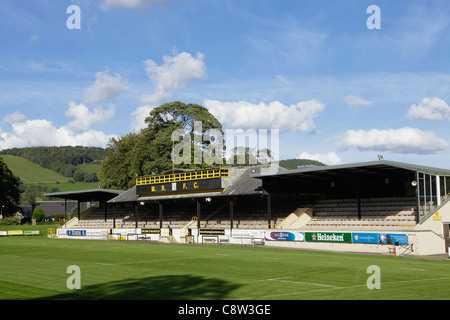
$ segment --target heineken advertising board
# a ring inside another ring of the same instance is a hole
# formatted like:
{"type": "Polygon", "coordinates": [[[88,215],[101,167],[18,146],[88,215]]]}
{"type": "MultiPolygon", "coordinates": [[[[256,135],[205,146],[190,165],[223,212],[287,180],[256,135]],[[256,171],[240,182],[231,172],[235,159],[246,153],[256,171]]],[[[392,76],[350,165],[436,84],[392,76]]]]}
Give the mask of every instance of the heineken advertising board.
{"type": "Polygon", "coordinates": [[[332,242],[347,243],[351,243],[352,241],[352,234],[350,233],[346,233],[314,232],[305,232],[305,241],[314,242],[332,242]]]}
{"type": "Polygon", "coordinates": [[[399,246],[408,244],[408,234],[380,233],[349,233],[345,232],[341,233],[337,232],[293,232],[281,231],[275,232],[271,232],[265,232],[265,239],[275,241],[295,241],[318,242],[356,243],[375,244],[394,244],[398,241],[399,246]]]}

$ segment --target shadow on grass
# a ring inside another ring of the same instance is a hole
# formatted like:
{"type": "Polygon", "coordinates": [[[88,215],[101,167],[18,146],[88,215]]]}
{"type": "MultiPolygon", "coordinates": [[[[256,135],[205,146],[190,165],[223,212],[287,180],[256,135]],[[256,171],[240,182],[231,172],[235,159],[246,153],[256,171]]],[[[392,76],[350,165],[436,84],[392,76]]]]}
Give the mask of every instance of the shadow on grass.
{"type": "Polygon", "coordinates": [[[38,299],[39,300],[142,300],[193,300],[197,299],[206,300],[216,300],[225,299],[230,292],[238,288],[239,284],[234,284],[218,279],[208,279],[196,276],[186,275],[177,275],[175,276],[165,276],[151,277],[140,279],[129,279],[102,284],[86,286],[82,286],[80,290],[75,289],[70,292],[38,299]]]}

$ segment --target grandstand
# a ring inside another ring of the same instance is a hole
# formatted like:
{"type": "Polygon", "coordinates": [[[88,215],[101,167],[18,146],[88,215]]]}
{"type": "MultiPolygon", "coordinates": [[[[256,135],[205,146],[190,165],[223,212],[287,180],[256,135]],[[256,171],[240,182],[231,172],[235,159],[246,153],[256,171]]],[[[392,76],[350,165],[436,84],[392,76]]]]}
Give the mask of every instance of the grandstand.
{"type": "Polygon", "coordinates": [[[331,228],[342,230],[350,230],[356,227],[362,230],[406,230],[416,228],[416,200],[412,197],[374,198],[361,199],[361,219],[358,218],[358,205],[356,199],[326,200],[317,201],[314,205],[314,216],[306,226],[311,229],[331,228]]]}
{"type": "Polygon", "coordinates": [[[450,191],[450,170],[434,168],[381,160],[381,161],[322,167],[310,167],[293,170],[278,169],[275,174],[262,172],[265,166],[212,169],[192,172],[181,170],[157,176],[139,177],[136,186],[127,191],[91,190],[46,195],[81,201],[99,201],[99,207],[89,209],[67,223],[59,233],[61,237],[69,237],[67,229],[88,230],[80,238],[101,229],[106,238],[191,243],[263,244],[267,246],[339,251],[386,253],[422,255],[448,252],[449,238],[450,206],[447,195],[450,191]]]}

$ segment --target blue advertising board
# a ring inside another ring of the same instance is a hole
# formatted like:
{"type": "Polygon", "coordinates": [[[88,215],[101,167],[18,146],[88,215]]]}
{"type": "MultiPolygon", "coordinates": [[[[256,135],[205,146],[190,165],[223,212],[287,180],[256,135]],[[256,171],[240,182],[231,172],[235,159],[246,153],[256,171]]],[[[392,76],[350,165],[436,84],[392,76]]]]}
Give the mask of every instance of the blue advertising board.
{"type": "Polygon", "coordinates": [[[352,242],[355,243],[381,244],[395,244],[397,240],[399,245],[404,245],[408,244],[408,236],[405,234],[383,233],[352,233],[352,242]]]}
{"type": "Polygon", "coordinates": [[[86,230],[67,230],[67,235],[70,236],[86,236],[86,230]]]}

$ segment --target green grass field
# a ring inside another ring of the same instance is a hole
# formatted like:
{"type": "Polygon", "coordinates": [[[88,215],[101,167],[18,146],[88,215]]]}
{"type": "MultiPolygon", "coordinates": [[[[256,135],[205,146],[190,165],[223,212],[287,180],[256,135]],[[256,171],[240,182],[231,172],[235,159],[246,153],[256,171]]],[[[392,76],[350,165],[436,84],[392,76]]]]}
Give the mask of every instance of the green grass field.
{"type": "Polygon", "coordinates": [[[0,257],[1,265],[0,288],[0,300],[35,299],[103,299],[200,300],[247,300],[384,299],[406,300],[411,299],[450,299],[450,260],[430,260],[390,256],[331,253],[270,248],[217,245],[181,245],[118,241],[62,240],[50,239],[43,236],[10,236],[0,238],[0,257]],[[79,266],[81,275],[81,289],[68,290],[66,283],[68,277],[67,268],[72,265],[79,266]],[[368,290],[366,282],[371,275],[367,273],[367,268],[373,264],[380,268],[381,289],[368,290]]]}

